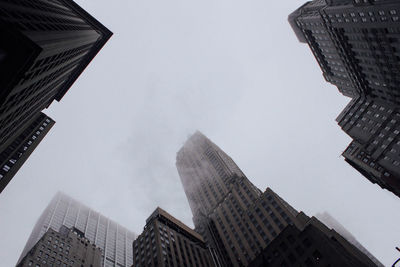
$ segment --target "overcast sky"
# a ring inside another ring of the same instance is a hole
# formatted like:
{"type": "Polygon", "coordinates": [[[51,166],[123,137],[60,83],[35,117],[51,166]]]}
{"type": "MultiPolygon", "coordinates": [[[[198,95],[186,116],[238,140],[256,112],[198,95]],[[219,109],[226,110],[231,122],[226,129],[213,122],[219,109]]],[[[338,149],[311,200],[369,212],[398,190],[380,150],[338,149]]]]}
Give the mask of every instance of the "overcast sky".
{"type": "Polygon", "coordinates": [[[192,227],[191,214],[175,165],[176,153],[190,134],[198,129],[230,155],[252,182],[262,190],[268,186],[295,207],[311,216],[318,212],[327,211],[339,221],[372,253],[387,266],[400,256],[393,248],[399,244],[400,199],[370,182],[346,163],[340,155],[351,141],[334,120],[349,100],[338,92],[337,88],[324,81],[321,71],[309,48],[298,42],[287,21],[288,14],[304,2],[293,0],[276,1],[256,0],[166,0],[79,0],[78,3],[113,31],[114,35],[60,103],[54,103],[47,112],[57,123],[0,196],[0,252],[1,266],[14,266],[38,217],[57,191],[64,192],[139,234],[144,227],[146,219],[158,205],[192,227]]]}

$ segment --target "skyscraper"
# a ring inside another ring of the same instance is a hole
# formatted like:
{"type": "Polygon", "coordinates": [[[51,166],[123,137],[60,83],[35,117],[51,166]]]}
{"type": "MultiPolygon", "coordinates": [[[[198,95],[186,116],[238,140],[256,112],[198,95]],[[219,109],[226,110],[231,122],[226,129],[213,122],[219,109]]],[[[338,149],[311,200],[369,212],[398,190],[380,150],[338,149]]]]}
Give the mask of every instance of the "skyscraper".
{"type": "Polygon", "coordinates": [[[245,266],[288,224],[294,221],[298,212],[277,195],[269,188],[263,193],[250,182],[230,157],[200,132],[196,133],[188,139],[182,149],[178,152],[176,165],[193,214],[193,220],[197,231],[202,234],[206,242],[211,248],[215,261],[221,266],[245,266]]]}
{"type": "Polygon", "coordinates": [[[8,145],[6,149],[0,153],[0,194],[10,181],[15,174],[21,167],[31,154],[38,145],[43,139],[55,123],[51,118],[40,112],[31,121],[21,134],[20,134],[14,139],[12,143],[8,145]]]}
{"type": "Polygon", "coordinates": [[[375,0],[362,1],[358,0],[315,0],[306,3],[289,16],[289,21],[299,40],[309,45],[327,81],[337,86],[340,92],[353,99],[337,120],[342,129],[354,139],[343,154],[347,162],[372,182],[400,196],[400,146],[400,111],[400,92],[398,88],[400,81],[400,27],[399,23],[400,3],[394,0],[379,1],[375,0]]]}
{"type": "Polygon", "coordinates": [[[55,231],[50,228],[40,239],[21,261],[16,267],[41,266],[58,266],[81,267],[101,267],[101,249],[90,243],[90,241],[86,238],[85,238],[83,233],[75,228],[69,230],[66,226],[61,226],[60,231],[55,231]]]}
{"type": "Polygon", "coordinates": [[[111,32],[75,3],[71,0],[14,0],[14,1],[0,1],[0,29],[2,33],[0,39],[0,145],[0,153],[7,149],[29,125],[35,117],[55,100],[60,101],[75,81],[111,36],[111,32]]]}
{"type": "Polygon", "coordinates": [[[135,238],[135,234],[113,221],[105,217],[99,213],[91,209],[79,202],[62,193],[57,193],[42,214],[35,225],[31,234],[20,257],[19,262],[25,256],[50,228],[58,232],[63,225],[69,228],[75,228],[82,232],[87,239],[93,244],[101,249],[102,253],[102,267],[131,267],[133,262],[132,249],[132,244],[135,238]]]}
{"type": "Polygon", "coordinates": [[[359,97],[353,99],[347,106],[343,112],[338,116],[337,121],[344,131],[354,139],[342,154],[346,161],[373,183],[375,183],[400,197],[400,113],[396,108],[388,106],[380,101],[359,97]]]}
{"type": "Polygon", "coordinates": [[[342,236],[349,242],[357,248],[366,255],[379,267],[384,267],[384,265],[369,252],[346,228],[328,213],[326,212],[322,212],[324,213],[319,213],[315,215],[315,217],[325,224],[328,227],[332,228],[342,236]]]}
{"type": "Polygon", "coordinates": [[[256,258],[255,260],[250,263],[248,267],[258,267],[305,266],[314,266],[367,267],[376,267],[375,263],[355,247],[333,230],[330,230],[313,216],[303,227],[292,225],[287,226],[256,258]]]}
{"type": "Polygon", "coordinates": [[[159,267],[168,266],[181,267],[188,266],[209,267],[214,266],[211,256],[201,236],[197,233],[165,211],[158,207],[146,221],[146,225],[141,235],[133,242],[134,262],[133,266],[138,267],[159,267]]]}
{"type": "Polygon", "coordinates": [[[398,1],[392,0],[381,1],[375,0],[314,0],[305,4],[289,16],[289,20],[299,40],[309,45],[320,66],[327,81],[336,85],[343,94],[352,97],[359,95],[365,95],[398,105],[400,104],[400,94],[397,88],[400,77],[398,72],[400,41],[400,25],[398,24],[400,8],[398,1]]]}
{"type": "MultiPolygon", "coordinates": [[[[229,156],[200,132],[196,132],[186,142],[177,154],[177,167],[193,216],[193,221],[197,231],[202,235],[212,254],[216,266],[247,266],[268,248],[272,241],[277,238],[284,229],[292,226],[302,230],[308,222],[315,220],[297,211],[278,195],[269,188],[263,192],[253,185],[229,156]]],[[[352,250],[349,246],[348,253],[369,263],[362,266],[375,266],[367,257],[357,250],[352,250]]],[[[342,245],[347,245],[345,240],[342,245]]]]}

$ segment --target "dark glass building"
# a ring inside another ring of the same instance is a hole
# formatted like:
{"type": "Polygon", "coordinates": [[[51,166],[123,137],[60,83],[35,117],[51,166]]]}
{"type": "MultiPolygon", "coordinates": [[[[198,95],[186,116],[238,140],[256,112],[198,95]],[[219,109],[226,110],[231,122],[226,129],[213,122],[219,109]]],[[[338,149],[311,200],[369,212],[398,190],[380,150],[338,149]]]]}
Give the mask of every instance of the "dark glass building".
{"type": "Polygon", "coordinates": [[[18,267],[26,267],[30,266],[34,267],[47,266],[58,266],[81,267],[101,267],[101,250],[89,241],[82,232],[75,228],[69,229],[64,226],[62,226],[58,232],[50,228],[27,254],[17,266],[18,267]]]}
{"type": "Polygon", "coordinates": [[[6,150],[27,127],[37,115],[55,100],[60,101],[75,81],[111,36],[111,32],[74,2],[70,0],[5,0],[0,2],[0,29],[1,33],[0,40],[0,153],[6,150]]]}
{"type": "Polygon", "coordinates": [[[183,267],[195,266],[200,267],[205,267],[214,266],[209,250],[207,249],[202,237],[196,232],[160,208],[157,208],[146,221],[146,225],[142,233],[133,243],[133,266],[138,267],[162,267],[166,266],[183,267]]]}
{"type": "Polygon", "coordinates": [[[28,126],[12,141],[0,154],[0,194],[10,181],[15,174],[29,157],[34,150],[39,144],[43,139],[55,123],[51,118],[40,112],[27,124],[28,126]]]}
{"type": "Polygon", "coordinates": [[[229,156],[200,132],[196,132],[186,142],[177,155],[177,168],[193,214],[193,219],[196,229],[203,237],[211,252],[216,266],[248,266],[253,261],[279,236],[281,232],[289,226],[301,229],[311,219],[302,213],[296,210],[269,188],[263,192],[253,185],[229,156]]]}
{"type": "Polygon", "coordinates": [[[398,88],[400,81],[400,26],[399,22],[400,2],[395,0],[317,0],[308,2],[294,12],[289,17],[289,21],[299,40],[309,45],[327,81],[337,86],[340,92],[353,99],[337,120],[342,129],[354,139],[343,154],[347,162],[372,182],[377,184],[399,196],[400,190],[400,152],[397,148],[398,136],[400,128],[399,122],[400,92],[398,88]]]}

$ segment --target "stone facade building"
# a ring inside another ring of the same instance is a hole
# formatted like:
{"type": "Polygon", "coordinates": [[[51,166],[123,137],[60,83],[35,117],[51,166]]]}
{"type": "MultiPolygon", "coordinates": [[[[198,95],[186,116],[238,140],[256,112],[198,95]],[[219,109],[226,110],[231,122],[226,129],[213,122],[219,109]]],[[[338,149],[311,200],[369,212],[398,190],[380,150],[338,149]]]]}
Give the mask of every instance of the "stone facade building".
{"type": "Polygon", "coordinates": [[[89,241],[82,232],[75,228],[69,229],[64,226],[62,226],[58,232],[50,228],[39,240],[35,245],[20,262],[16,267],[27,267],[31,266],[34,267],[57,266],[80,267],[101,267],[101,250],[89,241]]]}
{"type": "Polygon", "coordinates": [[[101,267],[131,267],[133,262],[132,249],[132,244],[136,237],[136,235],[122,226],[83,204],[62,193],[57,193],[38,219],[26,244],[18,262],[20,262],[49,229],[57,231],[63,227],[72,228],[76,229],[83,233],[84,237],[88,239],[90,243],[101,249],[101,267]]]}
{"type": "MultiPolygon", "coordinates": [[[[196,132],[186,142],[177,155],[177,168],[193,214],[193,219],[196,229],[203,237],[210,250],[217,267],[236,266],[248,266],[258,257],[270,248],[275,239],[280,238],[282,232],[286,229],[303,229],[311,219],[303,213],[298,211],[291,206],[277,194],[268,188],[263,192],[254,186],[229,156],[200,132],[196,132]]],[[[369,264],[365,266],[375,266],[373,262],[357,249],[349,253],[358,255],[369,264]]],[[[345,245],[350,244],[343,241],[345,245]]]]}
{"type": "Polygon", "coordinates": [[[165,267],[169,266],[180,267],[203,267],[214,266],[210,253],[206,246],[202,237],[196,232],[160,208],[157,208],[153,213],[146,221],[146,225],[141,235],[134,241],[133,246],[134,263],[133,266],[138,267],[165,267]]]}
{"type": "Polygon", "coordinates": [[[289,16],[289,21],[299,40],[309,45],[327,81],[337,86],[341,93],[353,99],[348,106],[337,119],[340,126],[353,140],[343,155],[347,162],[372,182],[400,196],[400,149],[396,146],[400,145],[400,92],[399,88],[400,80],[400,26],[399,22],[400,8],[399,0],[315,0],[306,3],[289,16]]]}

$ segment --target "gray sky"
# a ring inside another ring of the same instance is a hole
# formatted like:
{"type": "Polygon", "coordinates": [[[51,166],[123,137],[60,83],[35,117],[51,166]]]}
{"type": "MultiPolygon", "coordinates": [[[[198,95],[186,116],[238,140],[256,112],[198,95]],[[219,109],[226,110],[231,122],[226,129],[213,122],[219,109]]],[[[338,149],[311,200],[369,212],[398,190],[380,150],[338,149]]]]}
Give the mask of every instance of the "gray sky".
{"type": "Polygon", "coordinates": [[[132,1],[80,0],[76,1],[114,32],[113,37],[74,85],[60,103],[54,103],[48,113],[57,123],[0,196],[0,252],[1,266],[14,266],[37,219],[57,190],[61,190],[137,233],[142,231],[146,219],[156,207],[160,206],[192,227],[190,210],[175,167],[175,154],[190,134],[199,129],[232,157],[251,181],[262,190],[269,186],[296,208],[312,215],[326,210],[339,221],[367,248],[386,265],[392,264],[398,255],[394,249],[400,237],[398,229],[400,200],[391,193],[372,184],[344,162],[340,155],[351,141],[341,130],[334,120],[349,100],[340,94],[336,88],[324,81],[318,65],[307,46],[298,42],[286,19],[288,14],[301,5],[304,1],[226,0],[138,0],[132,1]]]}

